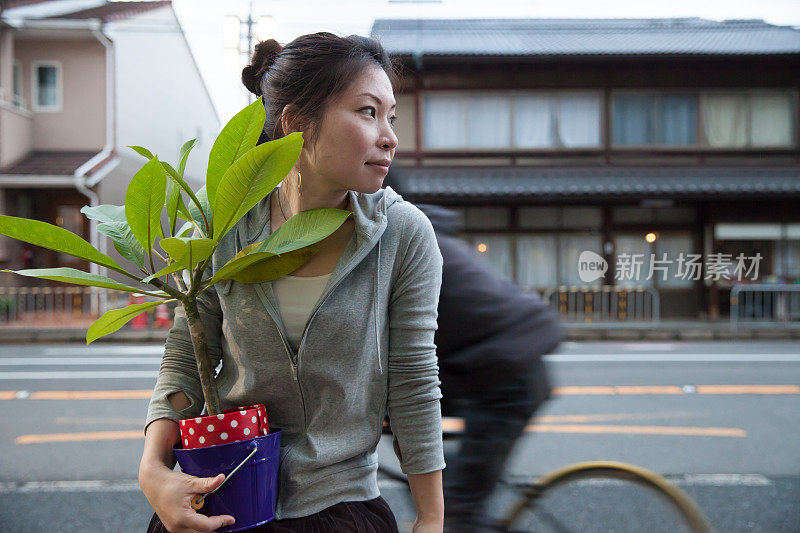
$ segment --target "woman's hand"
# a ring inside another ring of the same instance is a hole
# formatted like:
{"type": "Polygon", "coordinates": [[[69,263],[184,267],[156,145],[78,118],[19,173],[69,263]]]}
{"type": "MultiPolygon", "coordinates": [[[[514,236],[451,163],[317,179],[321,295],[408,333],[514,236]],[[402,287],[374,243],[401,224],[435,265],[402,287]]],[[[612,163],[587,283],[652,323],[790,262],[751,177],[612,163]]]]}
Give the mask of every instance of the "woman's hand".
{"type": "Polygon", "coordinates": [[[196,495],[210,492],[219,486],[224,480],[224,474],[220,474],[214,478],[199,478],[180,472],[173,471],[165,466],[140,467],[139,478],[139,484],[147,499],[161,520],[166,529],[172,533],[181,533],[212,532],[224,526],[232,525],[235,520],[231,515],[224,515],[208,517],[197,512],[191,507],[191,500],[196,495]]]}

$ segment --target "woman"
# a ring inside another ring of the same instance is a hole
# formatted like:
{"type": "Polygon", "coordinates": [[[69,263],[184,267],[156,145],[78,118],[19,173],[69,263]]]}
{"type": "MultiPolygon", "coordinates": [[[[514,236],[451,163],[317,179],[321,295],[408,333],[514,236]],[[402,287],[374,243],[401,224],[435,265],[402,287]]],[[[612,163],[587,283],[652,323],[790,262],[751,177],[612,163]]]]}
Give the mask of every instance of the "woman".
{"type": "MultiPolygon", "coordinates": [[[[280,186],[254,208],[219,243],[211,267],[216,270],[249,243],[260,242],[296,212],[321,206],[353,211],[345,224],[317,246],[319,253],[289,276],[271,283],[249,284],[225,281],[197,299],[214,360],[223,362],[217,380],[223,409],[264,402],[271,426],[283,428],[276,520],[252,531],[376,531],[397,532],[396,520],[378,491],[376,450],[386,409],[389,413],[403,470],[408,476],[418,512],[414,532],[442,532],[443,514],[440,394],[434,338],[442,262],[431,223],[420,211],[389,188],[380,189],[398,142],[393,127],[395,73],[390,59],[376,40],[358,36],[343,38],[325,32],[298,37],[283,49],[273,39],[258,44],[252,63],[242,71],[244,85],[263,98],[267,113],[261,142],[302,130],[305,143],[296,165],[280,186]]],[[[190,510],[191,495],[211,491],[222,482],[223,476],[201,479],[171,470],[176,461],[171,449],[179,440],[178,420],[200,415],[203,401],[184,313],[177,310],[148,412],[139,478],[141,488],[156,511],[150,531],[211,531],[234,522],[231,516],[206,517],[190,510]]]]}

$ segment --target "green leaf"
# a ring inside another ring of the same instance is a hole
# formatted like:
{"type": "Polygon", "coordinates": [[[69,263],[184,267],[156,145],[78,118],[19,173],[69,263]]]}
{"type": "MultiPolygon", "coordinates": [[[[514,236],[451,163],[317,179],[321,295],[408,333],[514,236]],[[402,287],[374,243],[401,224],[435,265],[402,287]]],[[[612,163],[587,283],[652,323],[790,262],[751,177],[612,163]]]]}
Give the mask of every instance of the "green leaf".
{"type": "Polygon", "coordinates": [[[211,239],[199,237],[173,237],[164,239],[159,242],[160,246],[167,252],[172,260],[181,264],[183,268],[190,270],[198,263],[208,258],[213,252],[217,245],[215,241],[211,239]]]}
{"type": "Polygon", "coordinates": [[[144,251],[142,247],[136,239],[126,220],[98,224],[97,229],[99,233],[106,235],[111,238],[115,248],[121,256],[137,265],[141,268],[144,268],[144,251]]]}
{"type": "Polygon", "coordinates": [[[186,220],[193,220],[183,200],[180,187],[169,181],[168,186],[167,213],[168,211],[169,227],[170,235],[176,236],[175,231],[178,218],[180,217],[186,220]]]}
{"type": "Polygon", "coordinates": [[[352,213],[350,211],[332,208],[315,208],[299,212],[281,225],[278,229],[253,250],[257,252],[266,251],[278,254],[296,250],[321,241],[336,231],[352,213]]]}
{"type": "Polygon", "coordinates": [[[125,285],[107,277],[98,275],[67,267],[57,267],[59,268],[36,269],[26,269],[17,271],[4,269],[3,272],[10,272],[24,276],[63,282],[81,285],[98,287],[136,293],[140,293],[147,290],[146,288],[138,288],[125,285]]]}
{"type": "Polygon", "coordinates": [[[120,272],[125,272],[112,258],[100,252],[89,243],[77,235],[63,228],[40,221],[4,215],[0,215],[0,234],[32,244],[84,259],[120,272]]]}
{"type": "Polygon", "coordinates": [[[214,274],[208,283],[208,287],[223,279],[231,279],[245,283],[257,283],[269,281],[276,279],[292,272],[307,262],[317,251],[314,247],[307,247],[280,255],[267,252],[251,252],[258,243],[247,247],[237,254],[214,274]]]}
{"type": "Polygon", "coordinates": [[[206,183],[210,205],[215,205],[217,189],[220,183],[229,167],[237,160],[255,146],[265,123],[265,110],[262,100],[259,98],[236,114],[224,127],[216,139],[210,151],[206,176],[206,183]]]}
{"type": "Polygon", "coordinates": [[[147,303],[130,305],[124,308],[112,310],[105,313],[88,328],[87,335],[87,345],[98,338],[116,331],[133,318],[138,315],[163,303],[174,301],[174,299],[164,301],[146,302],[147,303]]]}
{"type": "Polygon", "coordinates": [[[180,148],[179,163],[178,171],[181,177],[183,177],[187,160],[190,152],[198,142],[196,138],[188,141],[180,148]]]}
{"type": "Polygon", "coordinates": [[[185,269],[180,263],[175,262],[166,266],[155,273],[141,280],[142,283],[149,283],[153,279],[179,271],[185,269]]]}
{"type": "Polygon", "coordinates": [[[102,222],[109,222],[124,221],[125,217],[124,206],[119,206],[107,204],[104,204],[93,207],[85,206],[79,211],[82,213],[88,218],[102,222]]]}
{"type": "Polygon", "coordinates": [[[189,205],[187,210],[190,217],[197,222],[199,226],[204,227],[204,222],[199,210],[198,206],[202,206],[210,222],[210,210],[208,207],[208,202],[205,196],[205,185],[199,189],[196,195],[191,188],[174,168],[166,162],[161,162],[170,179],[177,183],[181,188],[189,197],[193,201],[189,205]]]}
{"type": "Polygon", "coordinates": [[[154,156],[149,150],[143,147],[134,145],[132,146],[127,146],[135,151],[140,155],[145,158],[149,160],[153,160],[154,156]]]}
{"type": "Polygon", "coordinates": [[[165,201],[166,191],[166,174],[158,159],[154,158],[147,163],[133,176],[128,187],[125,198],[125,211],[127,220],[134,235],[148,255],[153,247],[156,237],[163,237],[161,226],[161,213],[165,201]]]}
{"type": "MultiPolygon", "coordinates": [[[[206,216],[207,220],[212,224],[211,211],[207,198],[206,187],[204,184],[200,189],[198,189],[196,197],[206,216]]],[[[193,220],[205,231],[204,221],[196,204],[192,203],[187,206],[193,220]]]]}
{"type": "Polygon", "coordinates": [[[287,175],[299,157],[303,143],[302,132],[295,132],[285,137],[259,145],[241,156],[225,173],[219,185],[213,209],[213,238],[218,242],[242,216],[275,188],[287,175]]]}
{"type": "Polygon", "coordinates": [[[178,237],[184,237],[194,226],[192,222],[193,221],[189,221],[184,223],[182,227],[176,232],[175,236],[178,237]]]}

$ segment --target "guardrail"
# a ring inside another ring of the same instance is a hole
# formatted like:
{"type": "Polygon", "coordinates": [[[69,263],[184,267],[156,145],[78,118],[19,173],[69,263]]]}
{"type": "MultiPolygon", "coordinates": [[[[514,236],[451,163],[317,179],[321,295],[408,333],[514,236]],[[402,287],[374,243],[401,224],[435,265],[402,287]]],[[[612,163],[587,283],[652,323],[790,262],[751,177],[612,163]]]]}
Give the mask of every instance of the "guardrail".
{"type": "Polygon", "coordinates": [[[644,287],[625,288],[613,286],[596,286],[592,287],[576,286],[562,286],[545,290],[542,297],[558,312],[562,320],[569,322],[581,322],[586,323],[603,322],[651,321],[656,322],[660,320],[660,300],[658,292],[654,288],[644,287]]]}
{"type": "MultiPolygon", "coordinates": [[[[32,327],[36,328],[87,327],[102,314],[109,310],[124,307],[132,302],[131,293],[120,291],[87,287],[0,287],[0,327],[32,327]]],[[[167,322],[171,324],[173,317],[172,306],[168,306],[169,316],[165,317],[162,310],[156,321],[156,312],[152,311],[134,323],[137,328],[156,326],[167,327],[167,322]]],[[[137,296],[137,304],[155,299],[147,296],[137,296]]]]}
{"type": "Polygon", "coordinates": [[[733,327],[739,324],[768,322],[781,323],[800,322],[800,285],[784,284],[751,284],[746,285],[737,285],[732,288],[730,298],[730,320],[733,327]]]}

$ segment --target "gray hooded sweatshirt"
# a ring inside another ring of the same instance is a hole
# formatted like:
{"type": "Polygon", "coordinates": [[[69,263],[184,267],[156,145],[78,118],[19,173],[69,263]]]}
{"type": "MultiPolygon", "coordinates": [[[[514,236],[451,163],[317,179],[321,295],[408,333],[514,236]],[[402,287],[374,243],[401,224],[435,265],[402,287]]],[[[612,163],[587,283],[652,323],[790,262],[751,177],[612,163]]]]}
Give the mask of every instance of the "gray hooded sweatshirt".
{"type": "MultiPolygon", "coordinates": [[[[405,474],[421,474],[443,469],[439,379],[434,337],[443,263],[432,226],[421,211],[388,187],[373,194],[349,193],[356,229],[305,325],[297,353],[292,350],[271,282],[250,284],[223,280],[197,298],[213,364],[223,363],[216,378],[222,409],[265,403],[270,426],[282,429],[276,519],[307,516],[342,501],[362,501],[378,497],[376,447],[380,437],[383,418],[388,408],[397,453],[405,474]]],[[[158,418],[178,420],[199,416],[205,406],[185,315],[180,305],[168,336],[156,386],[149,405],[145,427],[158,418]],[[183,390],[192,404],[182,411],[175,411],[166,397],[183,390]]],[[[212,272],[217,270],[246,245],[263,240],[271,233],[268,196],[253,208],[222,239],[212,258],[212,272]]]]}

